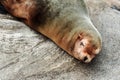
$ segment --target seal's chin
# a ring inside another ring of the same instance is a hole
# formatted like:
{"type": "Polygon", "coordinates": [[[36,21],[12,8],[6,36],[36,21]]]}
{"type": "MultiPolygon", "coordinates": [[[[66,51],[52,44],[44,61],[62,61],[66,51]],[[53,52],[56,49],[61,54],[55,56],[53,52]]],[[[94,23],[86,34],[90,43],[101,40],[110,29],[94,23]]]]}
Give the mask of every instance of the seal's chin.
{"type": "Polygon", "coordinates": [[[92,56],[92,58],[89,54],[88,56],[88,53],[81,53],[81,55],[79,55],[81,61],[87,63],[91,62],[91,60],[96,56],[92,56]]]}
{"type": "Polygon", "coordinates": [[[100,45],[92,43],[94,41],[90,41],[90,39],[86,38],[78,38],[75,43],[74,48],[73,54],[75,57],[83,62],[87,63],[91,62],[91,61],[100,51],[100,47],[95,47],[100,45]]]}
{"type": "Polygon", "coordinates": [[[96,55],[91,55],[86,52],[81,51],[81,52],[76,51],[73,53],[76,58],[85,63],[87,63],[91,62],[91,61],[95,56],[96,55]]]}

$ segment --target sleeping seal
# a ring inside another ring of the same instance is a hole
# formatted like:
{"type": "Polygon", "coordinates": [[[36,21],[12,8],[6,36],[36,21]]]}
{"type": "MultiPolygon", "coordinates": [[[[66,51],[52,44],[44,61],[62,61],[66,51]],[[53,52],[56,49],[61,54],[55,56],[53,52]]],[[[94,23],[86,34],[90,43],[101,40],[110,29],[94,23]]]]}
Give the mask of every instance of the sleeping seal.
{"type": "Polygon", "coordinates": [[[18,18],[22,21],[27,25],[33,29],[41,33],[49,38],[53,41],[60,47],[67,52],[72,56],[79,60],[80,60],[86,63],[90,62],[96,55],[100,52],[102,43],[101,36],[100,34],[91,21],[88,14],[87,9],[85,5],[84,0],[1,0],[0,2],[9,13],[14,16],[18,18]]]}

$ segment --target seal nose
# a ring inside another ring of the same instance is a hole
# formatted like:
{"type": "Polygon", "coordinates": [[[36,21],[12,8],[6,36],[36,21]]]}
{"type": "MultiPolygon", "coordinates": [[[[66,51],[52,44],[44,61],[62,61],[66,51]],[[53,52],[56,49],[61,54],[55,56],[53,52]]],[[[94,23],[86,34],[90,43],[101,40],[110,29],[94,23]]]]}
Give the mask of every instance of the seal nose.
{"type": "Polygon", "coordinates": [[[87,62],[88,58],[86,55],[83,59],[83,62],[87,62]]]}

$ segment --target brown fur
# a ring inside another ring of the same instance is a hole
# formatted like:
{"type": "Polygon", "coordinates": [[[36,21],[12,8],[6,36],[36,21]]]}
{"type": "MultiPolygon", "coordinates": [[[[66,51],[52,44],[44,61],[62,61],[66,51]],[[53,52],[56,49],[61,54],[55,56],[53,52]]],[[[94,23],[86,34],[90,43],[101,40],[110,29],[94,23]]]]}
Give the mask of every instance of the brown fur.
{"type": "Polygon", "coordinates": [[[66,51],[71,55],[80,60],[87,63],[91,61],[95,56],[95,55],[99,53],[101,49],[101,37],[99,33],[90,20],[85,4],[83,0],[3,0],[1,1],[0,1],[4,6],[8,12],[9,12],[14,16],[21,19],[24,22],[29,26],[39,32],[46,36],[52,40],[59,46],[66,51]]]}

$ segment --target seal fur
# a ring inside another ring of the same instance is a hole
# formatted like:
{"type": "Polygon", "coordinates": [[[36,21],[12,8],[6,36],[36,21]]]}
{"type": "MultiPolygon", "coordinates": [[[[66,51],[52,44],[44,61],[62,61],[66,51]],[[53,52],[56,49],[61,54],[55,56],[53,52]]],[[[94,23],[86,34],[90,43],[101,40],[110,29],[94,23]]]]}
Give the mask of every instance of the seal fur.
{"type": "Polygon", "coordinates": [[[102,43],[101,36],[100,34],[91,21],[88,14],[87,9],[85,5],[84,0],[1,0],[0,2],[10,14],[18,18],[30,27],[35,30],[41,33],[46,36],[52,40],[59,46],[67,52],[72,56],[86,63],[90,62],[96,55],[100,52],[102,43]]]}

